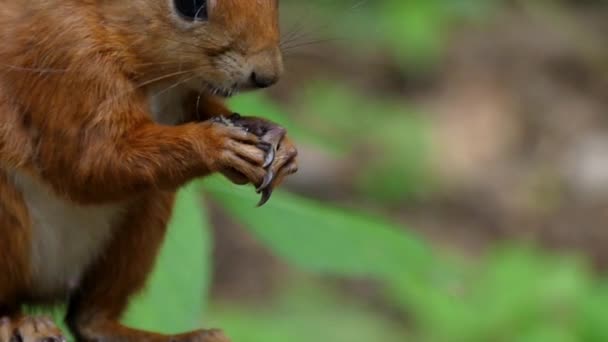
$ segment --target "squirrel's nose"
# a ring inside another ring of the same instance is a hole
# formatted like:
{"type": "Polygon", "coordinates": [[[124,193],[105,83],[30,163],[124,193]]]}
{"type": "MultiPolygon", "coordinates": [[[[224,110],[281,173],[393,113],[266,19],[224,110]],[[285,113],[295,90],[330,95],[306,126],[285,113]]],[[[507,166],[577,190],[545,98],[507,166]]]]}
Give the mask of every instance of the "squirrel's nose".
{"type": "Polygon", "coordinates": [[[271,86],[277,83],[279,78],[278,75],[262,74],[256,72],[252,72],[250,77],[253,85],[258,88],[266,88],[271,86]]]}
{"type": "Polygon", "coordinates": [[[276,84],[279,80],[283,72],[283,61],[279,48],[269,48],[262,51],[251,57],[250,56],[249,62],[252,67],[249,77],[249,83],[256,88],[266,88],[276,84]]]}

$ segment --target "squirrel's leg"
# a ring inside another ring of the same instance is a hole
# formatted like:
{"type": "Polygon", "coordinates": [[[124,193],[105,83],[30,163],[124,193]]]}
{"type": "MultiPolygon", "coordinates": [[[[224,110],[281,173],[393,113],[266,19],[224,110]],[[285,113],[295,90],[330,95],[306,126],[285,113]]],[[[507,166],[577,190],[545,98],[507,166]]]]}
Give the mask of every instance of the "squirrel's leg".
{"type": "Polygon", "coordinates": [[[22,315],[20,311],[20,298],[22,293],[28,289],[29,270],[29,261],[31,248],[30,243],[30,225],[28,211],[20,192],[15,189],[5,172],[0,171],[0,342],[12,342],[16,341],[31,342],[58,342],[64,339],[61,332],[49,318],[40,316],[35,317],[22,315]]]}
{"type": "Polygon", "coordinates": [[[70,300],[67,317],[67,322],[78,341],[131,342],[145,341],[150,342],[228,342],[220,332],[202,330],[173,336],[138,330],[122,325],[119,321],[129,302],[130,297],[135,294],[145,286],[146,279],[153,269],[157,255],[163,241],[174,200],[174,193],[158,191],[146,194],[132,204],[126,213],[124,218],[115,229],[120,232],[114,235],[103,255],[87,272],[78,289],[70,300]]]}
{"type": "Polygon", "coordinates": [[[27,342],[63,342],[66,340],[59,328],[55,324],[50,317],[42,316],[22,316],[18,314],[14,314],[0,318],[0,342],[14,342],[18,341],[27,342]]]}

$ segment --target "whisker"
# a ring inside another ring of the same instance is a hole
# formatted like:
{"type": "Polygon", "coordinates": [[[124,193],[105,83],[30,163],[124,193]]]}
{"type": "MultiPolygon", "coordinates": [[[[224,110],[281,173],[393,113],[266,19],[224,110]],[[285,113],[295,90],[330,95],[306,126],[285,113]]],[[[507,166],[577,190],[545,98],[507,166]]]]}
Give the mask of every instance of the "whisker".
{"type": "Polygon", "coordinates": [[[202,96],[203,90],[201,90],[203,89],[199,90],[196,103],[196,107],[195,114],[197,119],[200,120],[200,116],[199,112],[200,108],[200,101],[202,96]]]}
{"type": "Polygon", "coordinates": [[[12,65],[10,64],[0,63],[0,66],[3,66],[12,70],[20,71],[24,71],[38,73],[63,73],[68,71],[68,69],[43,68],[24,67],[20,66],[12,65]]]}
{"type": "MultiPolygon", "coordinates": [[[[163,39],[174,42],[186,45],[200,50],[205,51],[216,46],[218,46],[218,44],[214,44],[211,46],[205,46],[197,44],[190,42],[180,40],[163,36],[162,37],[163,39]]],[[[203,43],[212,44],[214,40],[208,39],[204,40],[200,42],[203,43]]]]}
{"type": "Polygon", "coordinates": [[[158,92],[153,95],[153,97],[159,96],[160,95],[180,85],[193,79],[197,77],[197,75],[193,75],[182,80],[176,82],[172,85],[167,87],[161,91],[158,92]]]}
{"type": "Polygon", "coordinates": [[[282,44],[293,41],[293,40],[297,35],[301,35],[302,34],[302,30],[304,27],[301,20],[300,20],[289,30],[283,37],[280,44],[282,44]]]}
{"type": "MultiPolygon", "coordinates": [[[[201,69],[197,68],[195,69],[185,70],[183,71],[166,74],[162,76],[157,77],[135,85],[134,87],[126,91],[114,95],[107,98],[100,103],[100,107],[106,104],[106,103],[114,100],[131,93],[146,86],[163,80],[193,72],[201,69]]],[[[191,77],[194,78],[195,76],[191,77]]]]}
{"type": "Polygon", "coordinates": [[[319,34],[321,30],[329,28],[328,24],[324,25],[318,25],[318,26],[305,31],[300,27],[282,41],[280,42],[280,46],[284,46],[295,41],[303,39],[307,39],[315,34],[319,34]]]}
{"type": "Polygon", "coordinates": [[[136,85],[135,89],[137,89],[168,78],[181,75],[184,74],[193,72],[200,69],[201,68],[196,68],[194,69],[184,70],[167,74],[146,81],[138,84],[136,85]]]}
{"type": "Polygon", "coordinates": [[[310,36],[310,32],[299,31],[301,32],[297,32],[292,35],[287,39],[280,42],[279,45],[280,46],[284,46],[302,39],[306,38],[310,36]]]}
{"type": "Polygon", "coordinates": [[[308,61],[315,60],[321,62],[327,61],[328,57],[320,54],[301,52],[296,53],[291,52],[291,53],[284,53],[285,59],[293,60],[296,59],[302,59],[308,61]]]}
{"type": "Polygon", "coordinates": [[[152,62],[142,63],[138,63],[132,64],[135,66],[147,66],[166,65],[177,65],[179,64],[175,61],[164,61],[162,62],[152,62]]]}
{"type": "Polygon", "coordinates": [[[319,44],[332,42],[344,40],[340,38],[328,38],[326,39],[322,39],[306,41],[295,44],[288,46],[281,47],[281,51],[285,52],[307,46],[319,44]]]}
{"type": "MultiPolygon", "coordinates": [[[[302,32],[300,27],[297,26],[283,38],[280,44],[281,51],[286,51],[297,48],[318,43],[351,39],[349,38],[335,38],[315,39],[315,36],[326,35],[325,33],[321,33],[322,30],[334,31],[334,30],[340,22],[338,19],[331,22],[328,22],[324,25],[317,25],[317,27],[302,32]]],[[[358,11],[369,3],[369,0],[356,0],[358,1],[353,1],[351,5],[345,8],[345,12],[353,12],[358,11]]]]}
{"type": "Polygon", "coordinates": [[[199,16],[202,10],[205,9],[206,9],[206,3],[204,3],[204,4],[200,6],[200,7],[195,14],[194,18],[199,18],[199,16]]]}

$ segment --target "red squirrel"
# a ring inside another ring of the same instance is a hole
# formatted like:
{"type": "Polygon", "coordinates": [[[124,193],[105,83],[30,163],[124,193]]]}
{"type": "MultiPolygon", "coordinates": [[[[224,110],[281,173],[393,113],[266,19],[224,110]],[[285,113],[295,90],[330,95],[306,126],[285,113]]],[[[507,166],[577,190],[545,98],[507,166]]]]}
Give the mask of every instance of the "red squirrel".
{"type": "Polygon", "coordinates": [[[67,303],[66,325],[78,341],[176,341],[214,342],[227,340],[219,329],[199,330],[171,336],[133,329],[118,322],[131,297],[144,287],[164,237],[176,191],[189,181],[219,172],[238,184],[254,184],[262,195],[262,204],[283,179],[297,170],[296,148],[280,126],[260,118],[235,115],[224,104],[224,99],[239,91],[270,87],[277,82],[283,72],[278,21],[278,0],[51,0],[3,1],[0,6],[0,213],[0,342],[62,341],[64,336],[49,318],[23,315],[21,306],[67,303]]]}

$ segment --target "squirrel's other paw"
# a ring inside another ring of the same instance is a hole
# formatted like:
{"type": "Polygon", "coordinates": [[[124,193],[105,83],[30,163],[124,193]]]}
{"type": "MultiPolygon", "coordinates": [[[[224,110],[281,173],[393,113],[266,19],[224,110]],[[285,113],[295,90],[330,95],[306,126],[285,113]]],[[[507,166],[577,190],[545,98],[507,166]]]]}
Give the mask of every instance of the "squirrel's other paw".
{"type": "Polygon", "coordinates": [[[0,318],[0,342],[65,342],[66,340],[62,333],[50,318],[39,316],[25,316],[15,320],[12,320],[7,317],[0,318]]]}

